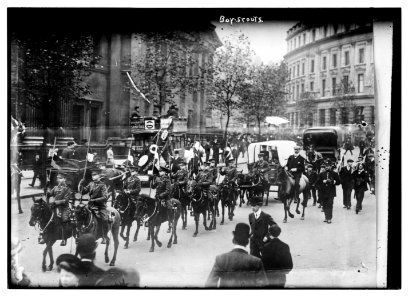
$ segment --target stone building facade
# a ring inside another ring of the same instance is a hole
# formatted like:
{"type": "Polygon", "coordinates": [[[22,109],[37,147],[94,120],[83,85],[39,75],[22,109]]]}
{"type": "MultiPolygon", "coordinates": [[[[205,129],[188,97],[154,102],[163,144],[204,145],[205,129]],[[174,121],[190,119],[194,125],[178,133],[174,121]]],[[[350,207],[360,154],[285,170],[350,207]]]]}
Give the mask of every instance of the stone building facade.
{"type": "Polygon", "coordinates": [[[287,105],[286,116],[291,122],[286,126],[293,129],[299,129],[312,126],[328,126],[350,124],[356,123],[362,119],[369,124],[374,124],[374,71],[373,48],[373,29],[371,23],[353,24],[331,24],[311,25],[298,23],[287,31],[287,53],[284,57],[288,67],[290,75],[286,88],[287,96],[286,95],[287,105]],[[336,102],[341,101],[337,88],[342,81],[354,87],[353,92],[341,95],[348,98],[354,109],[343,107],[336,102]],[[304,95],[312,95],[313,105],[311,109],[310,118],[305,118],[304,113],[297,105],[304,95]]]}

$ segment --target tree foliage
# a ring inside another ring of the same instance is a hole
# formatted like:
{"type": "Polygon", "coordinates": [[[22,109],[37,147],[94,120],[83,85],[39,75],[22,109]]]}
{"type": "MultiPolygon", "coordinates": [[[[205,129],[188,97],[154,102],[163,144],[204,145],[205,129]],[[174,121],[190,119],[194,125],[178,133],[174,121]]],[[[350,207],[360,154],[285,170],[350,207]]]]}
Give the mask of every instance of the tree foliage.
{"type": "Polygon", "coordinates": [[[259,136],[261,133],[261,122],[263,122],[267,116],[276,116],[282,114],[284,111],[284,98],[285,92],[284,90],[288,75],[287,66],[283,63],[278,64],[266,65],[255,65],[251,66],[251,79],[244,84],[244,88],[240,92],[240,109],[243,115],[244,119],[255,121],[259,129],[259,136]]]}
{"type": "Polygon", "coordinates": [[[336,85],[335,92],[335,96],[336,96],[333,100],[333,106],[335,109],[340,111],[341,115],[341,120],[348,120],[348,116],[350,112],[357,114],[359,113],[359,108],[354,101],[356,93],[355,88],[353,82],[346,80],[348,79],[343,79],[336,85]]]}
{"type": "Polygon", "coordinates": [[[300,120],[300,125],[303,126],[312,126],[316,115],[316,93],[314,92],[306,91],[308,92],[303,92],[300,97],[300,99],[298,99],[296,103],[296,107],[299,112],[300,120]]]}
{"type": "Polygon", "coordinates": [[[229,121],[234,110],[240,108],[241,104],[240,94],[246,86],[251,77],[251,59],[253,55],[248,38],[244,34],[238,35],[231,35],[222,40],[223,46],[217,49],[214,56],[213,62],[207,66],[208,78],[211,82],[211,86],[209,90],[210,94],[208,104],[210,108],[220,111],[227,119],[224,134],[224,138],[227,136],[229,121]]]}
{"type": "Polygon", "coordinates": [[[144,46],[143,53],[134,61],[132,61],[132,78],[138,83],[140,91],[154,104],[158,106],[161,114],[165,103],[174,104],[173,100],[176,95],[180,96],[187,92],[193,92],[198,90],[205,85],[201,83],[204,76],[199,72],[198,61],[198,55],[195,50],[199,47],[199,41],[194,41],[194,49],[192,45],[192,36],[186,33],[178,31],[170,32],[158,32],[137,34],[136,39],[144,46]]]}

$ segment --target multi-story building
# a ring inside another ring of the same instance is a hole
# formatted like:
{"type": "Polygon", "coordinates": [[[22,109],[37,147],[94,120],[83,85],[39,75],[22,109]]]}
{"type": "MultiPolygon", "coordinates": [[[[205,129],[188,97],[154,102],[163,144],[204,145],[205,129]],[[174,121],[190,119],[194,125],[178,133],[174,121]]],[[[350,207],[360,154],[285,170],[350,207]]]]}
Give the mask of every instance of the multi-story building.
{"type": "Polygon", "coordinates": [[[320,24],[322,25],[298,23],[287,31],[287,53],[284,57],[289,70],[290,77],[286,87],[287,108],[286,116],[290,121],[288,128],[299,129],[309,126],[328,126],[357,123],[363,119],[369,124],[374,124],[374,71],[373,48],[373,32],[372,23],[364,23],[358,24],[320,24]],[[311,106],[306,113],[299,104],[305,97],[309,97],[311,106]],[[346,93],[339,92],[339,86],[351,86],[346,93]],[[345,98],[350,105],[343,104],[345,98]]]}

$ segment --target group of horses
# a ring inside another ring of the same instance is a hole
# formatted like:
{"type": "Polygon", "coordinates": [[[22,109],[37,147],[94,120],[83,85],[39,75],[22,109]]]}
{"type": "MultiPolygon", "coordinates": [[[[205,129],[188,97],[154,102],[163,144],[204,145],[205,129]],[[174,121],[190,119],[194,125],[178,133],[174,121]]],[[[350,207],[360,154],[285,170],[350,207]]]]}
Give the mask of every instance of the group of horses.
{"type": "MultiPolygon", "coordinates": [[[[124,248],[128,249],[129,245],[131,227],[136,221],[136,231],[132,241],[137,242],[140,227],[144,226],[148,227],[147,240],[151,240],[150,252],[155,251],[155,245],[161,248],[162,244],[157,238],[162,224],[168,222],[168,230],[171,234],[167,244],[168,248],[177,243],[177,225],[181,215],[183,231],[187,228],[188,211],[191,210],[194,217],[195,225],[194,238],[198,235],[200,215],[203,215],[203,225],[206,230],[216,230],[217,222],[216,218],[220,216],[219,205],[221,201],[222,217],[220,224],[224,224],[225,209],[227,209],[229,221],[233,220],[236,202],[239,197],[239,207],[245,204],[245,195],[248,203],[250,199],[255,196],[266,197],[265,205],[268,205],[269,191],[272,182],[264,179],[263,174],[255,170],[247,174],[239,173],[237,179],[238,188],[231,182],[225,182],[217,186],[213,185],[208,188],[204,188],[193,179],[188,180],[187,185],[182,187],[175,183],[171,185],[171,214],[166,206],[159,201],[147,194],[141,194],[135,199],[131,199],[130,195],[122,188],[116,191],[116,196],[112,198],[112,206],[107,206],[111,216],[109,229],[114,245],[114,253],[111,261],[109,257],[108,251],[111,240],[107,232],[103,232],[98,220],[86,204],[87,200],[82,197],[73,201],[71,212],[71,223],[63,224],[54,216],[55,211],[45,199],[33,199],[34,203],[31,208],[30,226],[38,225],[46,244],[43,254],[42,271],[52,270],[54,262],[52,248],[53,244],[62,238],[61,230],[64,225],[65,240],[71,237],[76,238],[85,233],[92,233],[97,239],[103,238],[107,241],[104,254],[106,263],[110,263],[110,267],[115,265],[120,236],[125,242],[124,248]],[[48,253],[50,258],[50,264],[46,267],[46,257],[48,253]]],[[[295,200],[294,189],[294,180],[289,172],[279,166],[276,175],[276,184],[279,184],[279,200],[283,202],[285,213],[284,223],[287,221],[287,215],[292,218],[295,216],[290,212],[290,204],[295,200]]],[[[308,196],[308,182],[306,177],[302,178],[300,184],[300,193],[303,193],[303,206],[302,219],[304,219],[308,196]]],[[[300,214],[299,207],[300,201],[297,201],[296,213],[300,214]]]]}

